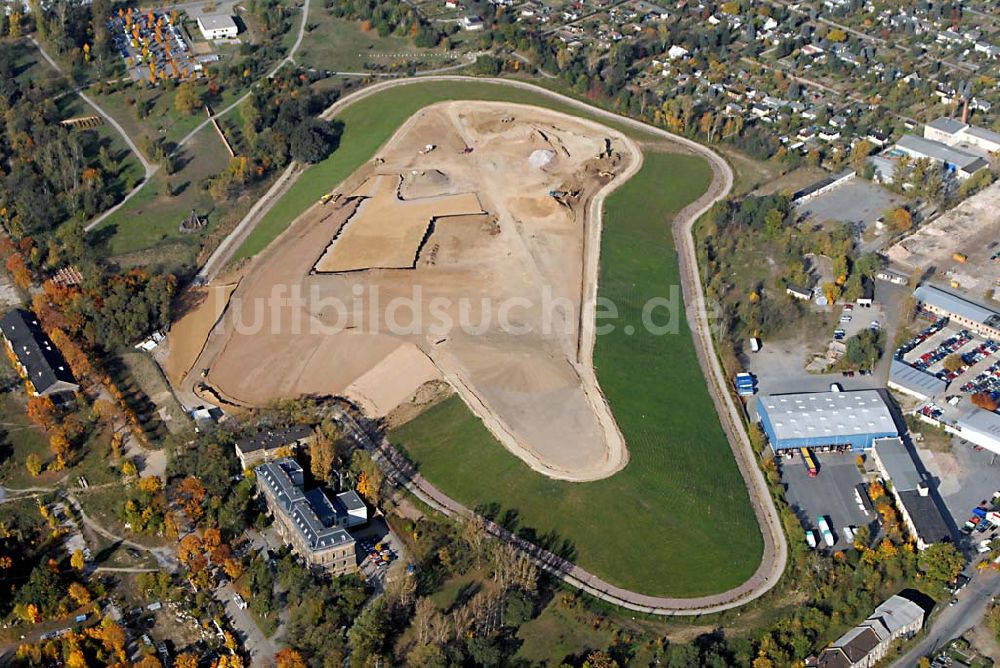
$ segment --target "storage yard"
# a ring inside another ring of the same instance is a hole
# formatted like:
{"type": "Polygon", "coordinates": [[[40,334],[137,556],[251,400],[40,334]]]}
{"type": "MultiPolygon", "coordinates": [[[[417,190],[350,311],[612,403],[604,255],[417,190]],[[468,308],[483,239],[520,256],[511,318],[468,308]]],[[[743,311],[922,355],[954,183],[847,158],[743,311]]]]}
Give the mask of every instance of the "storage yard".
{"type": "MultiPolygon", "coordinates": [[[[641,165],[639,149],[621,134],[588,121],[533,107],[481,102],[435,104],[412,116],[370,162],[301,216],[283,236],[246,269],[226,314],[212,332],[197,363],[192,364],[184,384],[235,405],[262,405],[280,397],[344,393],[380,418],[432,380],[447,379],[506,447],[537,469],[559,478],[586,480],[611,475],[628,461],[624,443],[593,376],[586,334],[580,327],[580,303],[595,278],[600,224],[588,215],[594,195],[627,179],[641,165]],[[276,290],[310,297],[271,311],[276,290]],[[385,309],[394,299],[414,300],[408,311],[385,309]],[[364,306],[348,313],[330,305],[354,305],[360,293],[364,306]],[[546,310],[545,299],[573,307],[546,310]],[[269,358],[266,368],[249,362],[269,358]],[[478,331],[463,325],[486,322],[478,331]],[[432,301],[445,312],[431,311],[432,301]],[[261,317],[260,327],[246,326],[261,317]],[[412,205],[412,215],[398,215],[412,205]],[[563,435],[577,435],[569,444],[563,435]]],[[[199,349],[198,342],[183,341],[183,350],[199,349]]]]}
{"type": "Polygon", "coordinates": [[[886,253],[890,261],[908,273],[916,269],[935,275],[935,280],[948,285],[975,300],[985,300],[988,294],[1000,289],[1000,219],[994,213],[1000,209],[1000,181],[978,193],[894,245],[886,253]]]}

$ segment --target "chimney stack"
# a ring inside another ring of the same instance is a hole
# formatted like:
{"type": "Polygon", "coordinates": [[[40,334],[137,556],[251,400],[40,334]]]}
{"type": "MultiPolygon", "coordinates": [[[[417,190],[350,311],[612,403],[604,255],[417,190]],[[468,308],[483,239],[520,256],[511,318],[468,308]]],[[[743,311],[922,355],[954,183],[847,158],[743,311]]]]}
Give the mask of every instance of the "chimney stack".
{"type": "Polygon", "coordinates": [[[968,124],[968,96],[963,101],[962,124],[968,124]]]}

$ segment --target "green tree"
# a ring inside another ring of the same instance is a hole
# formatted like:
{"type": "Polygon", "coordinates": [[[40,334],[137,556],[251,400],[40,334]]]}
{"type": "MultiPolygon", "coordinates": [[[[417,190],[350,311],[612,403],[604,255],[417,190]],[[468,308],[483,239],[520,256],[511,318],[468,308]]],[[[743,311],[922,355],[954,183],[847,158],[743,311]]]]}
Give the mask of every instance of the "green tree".
{"type": "Polygon", "coordinates": [[[363,666],[369,658],[376,656],[382,652],[388,639],[390,627],[389,623],[388,604],[384,595],[364,609],[348,632],[348,643],[352,650],[352,662],[363,666]]]}
{"type": "Polygon", "coordinates": [[[292,158],[298,161],[308,163],[315,163],[325,159],[336,146],[339,141],[340,125],[313,120],[301,123],[292,130],[289,142],[289,148],[292,158]]]}
{"type": "Polygon", "coordinates": [[[928,580],[943,585],[955,579],[965,566],[965,558],[953,543],[935,543],[920,553],[917,562],[918,569],[923,573],[928,580]]]}
{"type": "Polygon", "coordinates": [[[872,368],[881,356],[884,343],[884,333],[867,328],[849,338],[846,345],[847,346],[846,357],[849,364],[856,366],[872,368]]]}

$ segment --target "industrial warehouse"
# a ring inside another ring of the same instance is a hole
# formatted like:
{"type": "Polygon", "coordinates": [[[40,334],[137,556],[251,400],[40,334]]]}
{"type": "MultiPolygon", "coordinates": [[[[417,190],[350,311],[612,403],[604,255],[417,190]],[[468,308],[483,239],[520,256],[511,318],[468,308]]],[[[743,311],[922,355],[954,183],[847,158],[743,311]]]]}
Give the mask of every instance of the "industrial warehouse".
{"type": "Polygon", "coordinates": [[[876,439],[900,436],[891,410],[877,390],[865,390],[853,392],[827,392],[760,395],[757,401],[757,410],[763,428],[774,451],[806,447],[849,446],[852,451],[862,451],[871,448],[876,439]]]}

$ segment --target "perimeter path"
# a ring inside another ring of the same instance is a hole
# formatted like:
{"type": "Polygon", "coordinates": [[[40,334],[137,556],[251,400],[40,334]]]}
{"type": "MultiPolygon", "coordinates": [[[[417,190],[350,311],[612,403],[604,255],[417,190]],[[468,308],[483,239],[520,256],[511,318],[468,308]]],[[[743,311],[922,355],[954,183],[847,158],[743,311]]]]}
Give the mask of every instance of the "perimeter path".
{"type": "MultiPolygon", "coordinates": [[[[571,585],[601,599],[628,609],[658,615],[698,615],[718,612],[743,605],[761,596],[777,584],[787,564],[787,544],[776,508],[756,459],[714,348],[693,238],[693,226],[697,219],[730,192],[733,184],[733,171],[721,157],[709,149],[688,139],[525,82],[452,75],[382,81],[348,95],[323,112],[322,117],[328,119],[345,107],[369,96],[396,86],[419,85],[425,81],[468,81],[529,90],[599,118],[619,124],[671,142],[705,158],[713,170],[713,179],[709,188],[700,198],[677,214],[672,229],[678,254],[683,293],[697,354],[718,414],[747,487],[764,542],[762,560],[757,570],[746,582],[725,592],[697,598],[675,598],[650,596],[616,587],[571,563],[488,522],[488,530],[519,548],[546,570],[571,585]]],[[[470,517],[474,513],[446,495],[409,467],[384,439],[378,443],[354,423],[352,429],[359,443],[373,451],[379,460],[397,480],[424,501],[445,513],[470,517]]],[[[223,243],[198,275],[201,280],[210,280],[221,269],[267,211],[299,174],[285,174],[270,190],[254,219],[245,219],[223,243]]]]}
{"type": "MultiPolygon", "coordinates": [[[[127,133],[113,117],[102,109],[91,97],[84,93],[81,88],[74,91],[117,131],[143,166],[145,173],[146,182],[158,171],[159,166],[149,162],[134,143],[127,133]]],[[[53,69],[61,74],[65,74],[59,64],[47,53],[39,42],[32,36],[30,40],[53,69]]]]}

